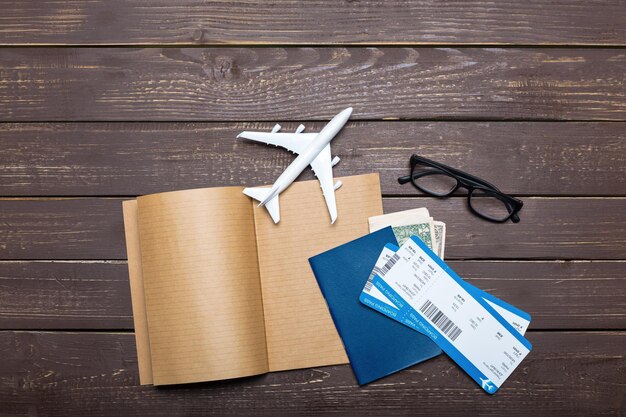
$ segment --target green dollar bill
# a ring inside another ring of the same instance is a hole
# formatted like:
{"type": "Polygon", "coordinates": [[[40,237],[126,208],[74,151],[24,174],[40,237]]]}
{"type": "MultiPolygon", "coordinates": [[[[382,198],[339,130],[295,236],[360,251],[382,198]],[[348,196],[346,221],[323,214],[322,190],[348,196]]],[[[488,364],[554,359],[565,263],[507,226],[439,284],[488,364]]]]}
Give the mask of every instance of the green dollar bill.
{"type": "Polygon", "coordinates": [[[444,259],[445,241],[445,235],[446,227],[445,223],[438,221],[434,221],[434,228],[435,236],[434,238],[435,252],[440,258],[444,259]]]}
{"type": "Polygon", "coordinates": [[[419,237],[432,251],[433,247],[433,242],[431,232],[431,227],[430,223],[419,223],[410,225],[400,226],[393,227],[392,229],[400,246],[413,235],[419,237]]]}

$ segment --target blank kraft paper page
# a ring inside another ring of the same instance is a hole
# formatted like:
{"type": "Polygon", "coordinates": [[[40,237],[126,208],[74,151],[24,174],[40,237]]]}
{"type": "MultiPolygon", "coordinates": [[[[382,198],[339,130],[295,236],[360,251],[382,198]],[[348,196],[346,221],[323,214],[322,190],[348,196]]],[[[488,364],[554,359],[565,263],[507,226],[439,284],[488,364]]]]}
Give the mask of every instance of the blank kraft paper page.
{"type": "Polygon", "coordinates": [[[264,207],[256,207],[258,203],[253,202],[255,220],[268,353],[270,371],[347,363],[348,359],[325,302],[309,264],[308,258],[369,233],[368,217],[383,214],[379,177],[378,173],[341,178],[343,187],[336,191],[338,218],[332,225],[318,181],[296,182],[280,196],[281,221],[275,225],[264,207]]]}
{"type": "Polygon", "coordinates": [[[152,364],[145,306],[145,300],[143,280],[143,273],[141,261],[139,234],[137,222],[137,200],[129,200],[123,202],[123,211],[125,234],[128,259],[129,280],[131,291],[131,296],[138,365],[140,382],[142,385],[153,384],[152,373],[152,364]]]}
{"type": "Polygon", "coordinates": [[[221,187],[163,193],[137,198],[138,224],[144,284],[146,315],[148,323],[154,385],[226,379],[269,372],[252,207],[249,198],[242,194],[242,187],[221,187]]]}

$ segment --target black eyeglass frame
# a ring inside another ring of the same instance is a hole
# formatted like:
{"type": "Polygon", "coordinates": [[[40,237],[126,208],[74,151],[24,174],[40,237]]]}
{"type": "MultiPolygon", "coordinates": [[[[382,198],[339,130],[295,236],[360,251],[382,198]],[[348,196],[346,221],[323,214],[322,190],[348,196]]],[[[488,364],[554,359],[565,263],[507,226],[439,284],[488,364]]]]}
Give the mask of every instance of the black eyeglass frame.
{"type": "Polygon", "coordinates": [[[438,162],[413,154],[410,159],[411,174],[407,176],[398,177],[399,184],[405,184],[410,181],[414,187],[427,194],[437,197],[445,198],[451,195],[460,188],[465,188],[468,192],[468,205],[471,211],[478,216],[486,220],[498,223],[504,223],[510,219],[514,224],[520,221],[518,214],[523,206],[523,202],[516,198],[503,193],[494,185],[480,178],[438,162]],[[509,215],[505,218],[501,219],[493,218],[481,213],[474,208],[471,203],[472,194],[476,189],[492,195],[503,202],[507,208],[509,215]],[[438,194],[423,188],[416,183],[415,180],[424,176],[433,175],[442,173],[456,180],[456,184],[449,192],[442,194],[438,194]],[[418,164],[428,166],[439,171],[432,170],[415,173],[415,169],[418,164]]]}

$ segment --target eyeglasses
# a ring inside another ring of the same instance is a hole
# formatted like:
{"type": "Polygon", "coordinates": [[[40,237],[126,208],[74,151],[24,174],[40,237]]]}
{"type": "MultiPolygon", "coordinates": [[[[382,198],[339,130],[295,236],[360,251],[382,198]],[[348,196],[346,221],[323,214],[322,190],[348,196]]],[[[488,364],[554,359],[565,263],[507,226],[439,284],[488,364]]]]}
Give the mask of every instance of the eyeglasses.
{"type": "Polygon", "coordinates": [[[410,158],[411,175],[398,178],[400,184],[411,182],[415,187],[423,192],[436,197],[446,197],[451,195],[459,188],[465,188],[468,192],[468,205],[475,214],[489,221],[503,223],[510,219],[515,223],[520,221],[518,214],[524,204],[521,200],[505,194],[492,184],[479,178],[448,166],[414,154],[410,158]]]}

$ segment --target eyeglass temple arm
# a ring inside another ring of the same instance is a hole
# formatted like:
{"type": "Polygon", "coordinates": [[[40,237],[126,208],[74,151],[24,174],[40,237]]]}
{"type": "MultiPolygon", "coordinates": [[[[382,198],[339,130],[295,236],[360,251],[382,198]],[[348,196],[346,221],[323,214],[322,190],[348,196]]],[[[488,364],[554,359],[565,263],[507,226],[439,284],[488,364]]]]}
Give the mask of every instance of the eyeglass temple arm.
{"type": "MultiPolygon", "coordinates": [[[[465,172],[438,162],[416,155],[412,155],[411,159],[417,162],[426,162],[436,168],[442,169],[465,179],[473,182],[476,184],[486,186],[495,190],[500,191],[496,186],[480,178],[465,172]]],[[[398,179],[399,183],[403,184],[411,180],[411,175],[402,177],[403,181],[402,182],[398,179]]],[[[413,166],[416,164],[412,164],[413,166]]]]}
{"type": "Polygon", "coordinates": [[[476,184],[485,186],[499,191],[499,189],[494,185],[483,179],[470,174],[460,170],[447,166],[443,164],[437,163],[440,167],[448,170],[454,174],[465,179],[475,183],[476,184]]]}
{"type": "MultiPolygon", "coordinates": [[[[460,172],[452,172],[456,175],[475,184],[483,186],[499,191],[499,189],[492,184],[488,183],[487,181],[481,180],[475,177],[473,177],[468,174],[460,172]]],[[[411,175],[407,175],[398,178],[398,183],[402,185],[407,183],[411,181],[411,175]]],[[[440,167],[436,167],[434,168],[443,169],[440,167]]]]}

